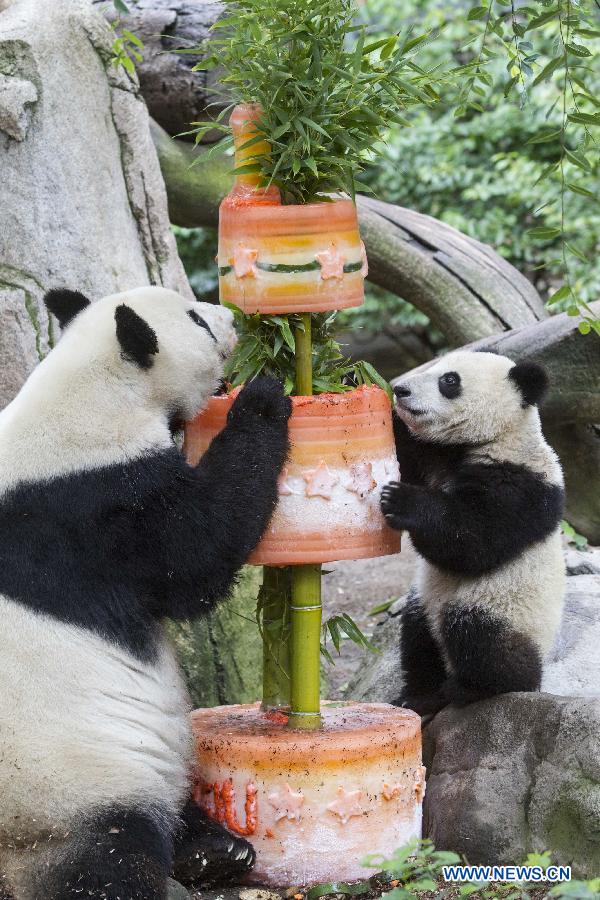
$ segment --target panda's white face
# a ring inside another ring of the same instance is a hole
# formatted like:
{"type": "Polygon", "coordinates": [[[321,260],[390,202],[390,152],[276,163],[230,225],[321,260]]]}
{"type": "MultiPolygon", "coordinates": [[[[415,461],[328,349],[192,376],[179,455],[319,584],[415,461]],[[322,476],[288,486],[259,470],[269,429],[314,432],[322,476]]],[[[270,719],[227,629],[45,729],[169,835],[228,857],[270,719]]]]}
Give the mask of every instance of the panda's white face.
{"type": "Polygon", "coordinates": [[[480,444],[497,439],[499,435],[537,413],[534,407],[524,405],[523,398],[516,383],[508,375],[515,365],[508,357],[482,352],[456,351],[445,356],[425,370],[401,380],[394,388],[397,413],[415,435],[431,442],[450,444],[480,444]]]}
{"type": "MultiPolygon", "coordinates": [[[[15,399],[0,414],[0,494],[12,484],[125,461],[171,445],[170,422],[194,417],[215,391],[223,374],[224,362],[236,344],[232,313],[224,307],[186,300],[173,291],[158,287],[146,287],[112,295],[90,304],[81,294],[80,309],[67,309],[61,320],[66,324],[58,344],[36,368],[15,399]]],[[[70,298],[57,300],[49,308],[61,319],[61,303],[72,304],[72,293],[70,298]]]]}
{"type": "Polygon", "coordinates": [[[82,311],[66,329],[54,354],[61,354],[68,369],[79,361],[83,369],[105,366],[107,373],[122,379],[147,402],[154,404],[168,415],[183,419],[192,418],[215,390],[223,374],[224,362],[234,348],[236,340],[232,313],[226,308],[212,304],[188,301],[175,292],[158,287],[145,287],[102,298],[82,311]],[[148,366],[141,365],[124,350],[118,339],[115,312],[124,305],[136,315],[155,333],[157,349],[148,356],[148,366]]]}

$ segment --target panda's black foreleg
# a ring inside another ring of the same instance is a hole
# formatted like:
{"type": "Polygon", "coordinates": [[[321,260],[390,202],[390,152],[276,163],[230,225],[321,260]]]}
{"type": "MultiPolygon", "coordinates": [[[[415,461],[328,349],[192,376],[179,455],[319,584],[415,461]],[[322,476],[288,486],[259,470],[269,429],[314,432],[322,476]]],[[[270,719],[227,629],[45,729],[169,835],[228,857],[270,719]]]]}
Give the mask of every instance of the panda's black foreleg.
{"type": "Polygon", "coordinates": [[[448,702],[463,705],[492,696],[515,691],[540,691],[542,672],[542,663],[539,650],[530,638],[510,627],[508,623],[480,608],[464,608],[448,606],[443,615],[442,636],[454,674],[445,683],[443,690],[448,702]]]}
{"type": "Polygon", "coordinates": [[[176,836],[174,852],[173,874],[176,879],[188,887],[204,887],[213,883],[239,882],[243,875],[253,866],[255,859],[255,851],[249,842],[230,832],[210,818],[195,802],[189,801],[182,814],[183,826],[176,836]]]}
{"type": "Polygon", "coordinates": [[[401,631],[400,638],[400,656],[404,682],[403,689],[395,704],[412,709],[422,715],[434,714],[448,702],[441,693],[441,689],[446,679],[446,673],[441,655],[430,628],[425,611],[414,589],[410,594],[400,614],[401,631]]]}
{"type": "Polygon", "coordinates": [[[153,817],[138,810],[116,807],[87,822],[81,822],[65,843],[50,854],[45,854],[44,861],[31,876],[24,895],[29,900],[76,900],[83,897],[103,900],[167,900],[167,882],[172,862],[172,834],[168,826],[159,826],[153,817]]]}
{"type": "Polygon", "coordinates": [[[291,402],[276,379],[256,378],[242,390],[232,405],[226,427],[217,435],[195,469],[183,463],[168,488],[168,505],[159,495],[153,509],[144,508],[144,535],[154,522],[155,532],[139,551],[145,555],[143,565],[137,557],[138,568],[144,571],[149,580],[155,575],[159,586],[152,592],[157,599],[155,612],[177,619],[198,615],[227,595],[239,570],[266,531],[278,501],[278,479],[288,453],[288,420],[291,413],[291,402]],[[164,572],[168,572],[168,582],[164,582],[164,572]]]}

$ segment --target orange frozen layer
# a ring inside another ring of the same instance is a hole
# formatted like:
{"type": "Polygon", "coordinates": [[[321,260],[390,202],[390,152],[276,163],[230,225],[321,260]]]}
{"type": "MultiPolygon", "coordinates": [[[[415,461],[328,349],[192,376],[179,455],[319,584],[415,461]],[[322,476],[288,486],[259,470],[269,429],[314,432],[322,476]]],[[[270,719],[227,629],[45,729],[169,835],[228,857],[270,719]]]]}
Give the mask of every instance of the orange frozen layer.
{"type": "Polygon", "coordinates": [[[344,309],[362,305],[364,298],[364,279],[359,272],[344,275],[341,279],[320,280],[313,278],[307,281],[298,276],[287,275],[283,278],[276,274],[273,282],[269,283],[263,278],[254,278],[237,279],[232,275],[219,278],[220,301],[236,305],[247,314],[258,312],[265,314],[281,313],[322,312],[334,309],[344,309]]]}
{"type": "Polygon", "coordinates": [[[199,709],[192,712],[192,727],[199,764],[205,759],[211,766],[221,762],[228,767],[236,765],[276,768],[310,770],[315,766],[332,765],[343,769],[371,758],[381,760],[389,757],[398,768],[410,761],[421,762],[421,738],[420,717],[412,711],[377,703],[324,705],[322,710],[323,726],[321,732],[291,730],[284,722],[278,724],[261,712],[258,704],[199,709]]]}
{"type": "Polygon", "coordinates": [[[285,529],[284,533],[277,535],[267,533],[248,561],[251,565],[269,565],[278,566],[311,563],[321,563],[349,559],[373,558],[398,553],[401,548],[401,535],[384,524],[372,532],[352,530],[346,527],[332,528],[324,527],[323,531],[307,533],[285,529]]]}
{"type": "MultiPolygon", "coordinates": [[[[323,460],[329,465],[348,466],[358,458],[366,457],[373,460],[395,455],[391,422],[391,407],[387,395],[379,387],[366,386],[341,394],[330,393],[306,397],[292,397],[293,412],[289,427],[290,440],[292,445],[292,465],[309,465],[323,460]]],[[[223,395],[211,398],[207,407],[200,415],[186,425],[186,453],[192,465],[196,465],[215,435],[225,427],[227,414],[233,401],[233,395],[223,395]]]]}
{"type": "Polygon", "coordinates": [[[309,261],[326,246],[334,243],[340,250],[356,259],[360,258],[361,246],[360,237],[356,229],[348,231],[337,231],[324,238],[321,233],[293,234],[277,236],[267,236],[249,233],[244,222],[238,233],[234,233],[231,238],[221,238],[219,242],[219,265],[231,264],[233,255],[239,242],[250,245],[259,251],[259,259],[279,263],[288,263],[287,255],[292,255],[291,264],[300,253],[309,261]]]}
{"type": "Polygon", "coordinates": [[[249,206],[244,208],[243,213],[236,213],[225,206],[221,211],[219,226],[219,239],[240,239],[240,234],[267,237],[313,234],[329,235],[333,232],[344,231],[358,231],[358,222],[355,204],[350,200],[341,199],[333,202],[324,202],[299,205],[282,205],[277,207],[249,206]]]}

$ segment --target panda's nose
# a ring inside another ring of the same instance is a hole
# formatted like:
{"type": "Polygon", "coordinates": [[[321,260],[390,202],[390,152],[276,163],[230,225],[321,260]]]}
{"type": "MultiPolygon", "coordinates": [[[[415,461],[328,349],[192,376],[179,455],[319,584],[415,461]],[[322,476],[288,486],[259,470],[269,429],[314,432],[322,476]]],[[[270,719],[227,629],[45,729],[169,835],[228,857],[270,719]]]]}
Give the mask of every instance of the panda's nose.
{"type": "Polygon", "coordinates": [[[409,387],[405,384],[399,384],[395,386],[393,390],[394,394],[398,399],[405,398],[411,395],[411,391],[409,387]]]}

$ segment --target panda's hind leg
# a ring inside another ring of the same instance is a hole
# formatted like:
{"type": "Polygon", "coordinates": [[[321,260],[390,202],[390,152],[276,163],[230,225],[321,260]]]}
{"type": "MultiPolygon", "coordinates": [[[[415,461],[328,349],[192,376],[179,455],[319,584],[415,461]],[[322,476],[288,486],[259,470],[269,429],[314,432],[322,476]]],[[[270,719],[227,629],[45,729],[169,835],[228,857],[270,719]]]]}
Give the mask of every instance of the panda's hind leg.
{"type": "Polygon", "coordinates": [[[34,866],[30,868],[22,882],[22,892],[18,890],[16,896],[20,900],[75,900],[82,897],[103,900],[167,900],[167,883],[172,861],[172,828],[163,824],[158,824],[159,818],[142,811],[115,806],[77,824],[69,835],[53,849],[43,850],[34,866]]]}
{"type": "Polygon", "coordinates": [[[453,674],[446,682],[443,689],[447,702],[462,705],[493,696],[511,692],[523,691],[530,692],[540,690],[542,675],[542,662],[540,652],[532,639],[510,627],[508,623],[480,608],[472,607],[467,609],[449,605],[443,614],[442,635],[453,674]]]}
{"type": "Polygon", "coordinates": [[[414,588],[410,592],[399,617],[401,625],[400,646],[400,656],[404,682],[402,692],[394,704],[412,709],[423,716],[434,714],[449,702],[442,695],[442,687],[446,679],[446,672],[439,648],[433,636],[425,610],[414,588]]]}
{"type": "Polygon", "coordinates": [[[239,881],[248,870],[252,868],[255,860],[255,852],[251,844],[242,838],[233,834],[209,817],[194,801],[190,800],[182,813],[183,827],[176,837],[174,855],[173,875],[180,882],[191,887],[204,887],[215,882],[222,883],[239,881]]]}

